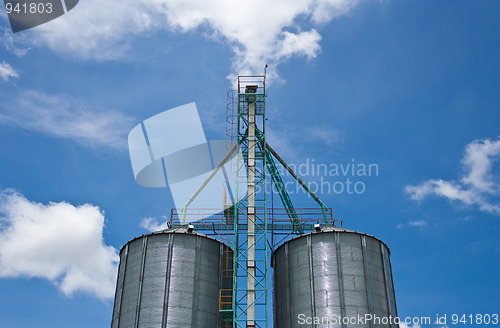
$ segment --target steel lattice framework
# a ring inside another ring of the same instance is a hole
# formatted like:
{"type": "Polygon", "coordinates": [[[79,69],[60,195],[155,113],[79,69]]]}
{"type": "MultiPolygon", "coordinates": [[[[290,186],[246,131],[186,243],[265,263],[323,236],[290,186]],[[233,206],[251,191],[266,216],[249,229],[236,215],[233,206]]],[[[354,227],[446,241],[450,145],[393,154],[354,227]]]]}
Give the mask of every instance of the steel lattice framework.
{"type": "Polygon", "coordinates": [[[237,137],[239,148],[237,165],[236,192],[235,199],[240,199],[241,193],[245,194],[241,201],[235,203],[234,238],[234,246],[233,305],[233,327],[267,327],[268,301],[268,231],[267,208],[266,157],[265,138],[265,76],[238,77],[237,126],[237,137]],[[240,187],[242,180],[246,180],[246,188],[242,191],[240,187]]]}
{"type": "Polygon", "coordinates": [[[227,148],[226,156],[194,194],[182,209],[173,209],[170,224],[176,225],[185,220],[192,222],[193,228],[217,236],[234,250],[223,253],[220,263],[224,264],[223,276],[233,276],[233,289],[220,289],[219,306],[221,328],[239,327],[256,328],[267,328],[269,324],[269,286],[270,254],[276,246],[295,235],[310,231],[320,220],[329,225],[342,224],[342,220],[334,220],[332,210],[325,205],[275,151],[267,144],[265,135],[266,105],[265,76],[238,76],[238,89],[228,92],[228,111],[226,124],[227,148]],[[193,209],[188,207],[191,203],[219,170],[229,163],[229,172],[224,171],[227,180],[236,181],[231,197],[227,198],[224,191],[223,209],[193,209]],[[294,208],[276,165],[275,160],[281,164],[318,204],[320,208],[294,208]],[[271,192],[268,182],[274,184],[284,208],[268,207],[267,197],[271,192]],[[232,263],[232,270],[228,269],[228,263],[232,263]],[[231,160],[235,155],[237,160],[231,160]]]}

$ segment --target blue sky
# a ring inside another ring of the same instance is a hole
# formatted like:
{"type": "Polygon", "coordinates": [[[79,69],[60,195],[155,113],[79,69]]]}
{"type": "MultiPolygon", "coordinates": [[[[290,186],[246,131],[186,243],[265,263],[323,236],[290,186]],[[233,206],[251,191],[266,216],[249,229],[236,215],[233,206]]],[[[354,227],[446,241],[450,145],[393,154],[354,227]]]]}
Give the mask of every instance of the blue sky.
{"type": "MultiPolygon", "coordinates": [[[[268,141],[289,163],[299,165],[308,160],[326,164],[377,164],[378,175],[349,177],[365,186],[363,194],[323,192],[319,195],[346,227],[378,236],[390,246],[399,316],[422,316],[500,312],[500,248],[497,243],[500,229],[500,91],[500,2],[496,0],[474,1],[277,1],[271,5],[258,0],[250,8],[232,1],[107,1],[85,0],[63,17],[28,31],[12,34],[3,9],[0,18],[0,328],[49,327],[108,327],[111,321],[116,253],[127,240],[147,232],[143,218],[154,218],[159,224],[174,205],[168,189],[145,188],[135,184],[127,148],[127,132],[137,124],[161,111],[196,101],[207,139],[224,139],[226,95],[238,74],[263,73],[264,64],[269,64],[267,110],[268,141]]],[[[312,206],[311,200],[292,194],[297,206],[312,206]]],[[[323,176],[325,181],[345,183],[347,176],[323,176]]],[[[321,177],[307,176],[306,181],[320,181],[321,177]]]]}

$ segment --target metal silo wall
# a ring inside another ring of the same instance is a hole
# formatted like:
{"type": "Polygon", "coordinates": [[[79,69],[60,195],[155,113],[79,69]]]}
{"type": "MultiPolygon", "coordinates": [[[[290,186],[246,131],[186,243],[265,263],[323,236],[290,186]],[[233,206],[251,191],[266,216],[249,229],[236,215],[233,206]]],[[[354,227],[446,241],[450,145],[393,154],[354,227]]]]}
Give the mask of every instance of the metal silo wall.
{"type": "Polygon", "coordinates": [[[397,328],[398,324],[374,324],[370,321],[363,324],[335,324],[324,322],[324,324],[299,324],[298,316],[302,313],[305,317],[332,318],[337,315],[344,317],[355,317],[370,314],[381,317],[397,316],[389,254],[389,250],[385,244],[376,238],[356,232],[342,230],[307,234],[287,242],[276,250],[273,257],[274,277],[274,324],[276,328],[311,327],[339,328],[372,327],[397,328]]]}
{"type": "Polygon", "coordinates": [[[121,328],[208,327],[212,328],[221,326],[219,319],[219,293],[221,288],[232,288],[232,277],[224,278],[220,272],[225,264],[221,260],[221,255],[225,248],[232,254],[228,247],[215,240],[196,233],[166,232],[146,235],[132,240],[123,247],[120,256],[120,261],[112,322],[111,328],[121,328]]]}

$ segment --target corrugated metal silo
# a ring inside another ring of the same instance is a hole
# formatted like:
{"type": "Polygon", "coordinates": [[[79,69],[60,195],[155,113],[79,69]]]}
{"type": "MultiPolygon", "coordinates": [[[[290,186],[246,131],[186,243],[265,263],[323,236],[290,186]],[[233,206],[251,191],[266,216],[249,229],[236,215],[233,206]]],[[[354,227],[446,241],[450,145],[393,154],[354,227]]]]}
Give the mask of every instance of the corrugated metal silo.
{"type": "Polygon", "coordinates": [[[307,327],[343,328],[364,327],[374,327],[395,328],[400,326],[389,322],[361,321],[355,320],[342,324],[338,318],[358,318],[358,314],[363,317],[367,314],[383,319],[397,316],[389,249],[381,240],[365,234],[332,226],[327,226],[318,231],[297,237],[278,247],[273,255],[274,279],[274,295],[275,327],[280,328],[307,327]],[[314,324],[314,318],[321,320],[319,324],[314,324]],[[305,324],[306,319],[313,323],[305,324]]]}
{"type": "Polygon", "coordinates": [[[185,227],[177,227],[172,229],[145,235],[134,239],[126,244],[121,251],[112,323],[112,328],[122,328],[207,327],[221,327],[219,316],[219,299],[220,289],[232,289],[232,275],[222,273],[232,269],[232,251],[223,243],[193,231],[189,232],[185,227]],[[229,254],[226,259],[222,257],[229,254]]]}

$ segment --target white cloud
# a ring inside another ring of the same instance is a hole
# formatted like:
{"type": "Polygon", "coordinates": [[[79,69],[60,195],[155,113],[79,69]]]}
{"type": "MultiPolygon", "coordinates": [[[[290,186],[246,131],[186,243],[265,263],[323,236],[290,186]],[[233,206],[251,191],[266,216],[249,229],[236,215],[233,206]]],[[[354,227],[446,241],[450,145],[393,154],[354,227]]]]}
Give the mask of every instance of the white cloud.
{"type": "Polygon", "coordinates": [[[86,105],[71,97],[44,94],[36,91],[24,91],[16,97],[0,99],[0,123],[14,125],[24,129],[43,133],[57,137],[70,139],[90,147],[102,147],[118,149],[127,149],[126,136],[133,125],[134,119],[120,112],[105,110],[99,112],[86,110],[86,105]]]}
{"type": "Polygon", "coordinates": [[[168,228],[168,222],[166,217],[162,217],[163,222],[159,221],[157,218],[147,217],[145,219],[144,217],[140,224],[140,227],[152,232],[164,230],[168,228]]]}
{"type": "Polygon", "coordinates": [[[10,191],[3,191],[0,195],[0,250],[0,276],[5,278],[34,277],[47,279],[57,286],[65,295],[70,296],[78,292],[82,292],[94,295],[100,298],[111,298],[114,294],[118,257],[116,248],[105,245],[103,238],[104,216],[98,207],[88,204],[77,206],[72,205],[66,202],[43,204],[30,201],[20,194],[10,191]]]}
{"type": "Polygon", "coordinates": [[[477,140],[466,146],[466,154],[463,161],[465,167],[469,173],[462,178],[463,185],[468,185],[480,191],[483,191],[489,193],[494,193],[500,191],[498,184],[491,172],[492,168],[493,162],[499,159],[500,155],[500,140],[494,141],[487,140],[481,141],[477,141],[477,140]]]}
{"type": "Polygon", "coordinates": [[[322,125],[315,126],[310,126],[305,129],[305,134],[307,135],[306,140],[319,144],[323,143],[324,144],[331,147],[341,144],[343,141],[343,137],[339,130],[335,128],[322,125]]]}
{"type": "Polygon", "coordinates": [[[400,328],[421,328],[421,325],[417,323],[416,323],[412,325],[407,324],[403,322],[400,323],[400,328]]]}
{"type": "Polygon", "coordinates": [[[34,34],[33,43],[39,45],[45,45],[57,53],[68,54],[85,59],[106,60],[120,58],[124,56],[129,46],[130,37],[141,34],[152,28],[152,12],[150,12],[151,3],[147,1],[125,0],[111,0],[105,1],[93,0],[80,1],[78,5],[64,16],[30,30],[34,34]]]}
{"type": "Polygon", "coordinates": [[[420,227],[427,226],[427,222],[423,220],[418,220],[414,221],[410,221],[408,224],[411,226],[420,227]]]}
{"type": "Polygon", "coordinates": [[[287,124],[285,128],[282,126],[274,126],[274,125],[266,130],[267,135],[266,137],[268,144],[279,153],[283,157],[290,161],[301,161],[303,154],[313,146],[318,146],[327,147],[331,149],[342,145],[344,141],[342,132],[336,128],[331,126],[321,124],[311,125],[306,128],[293,124],[287,124]],[[292,136],[300,135],[301,136],[300,140],[292,136]]]}
{"type": "Polygon", "coordinates": [[[14,54],[19,57],[23,57],[30,49],[28,45],[30,43],[29,38],[26,33],[19,33],[13,34],[9,28],[0,27],[0,42],[6,50],[14,54]]]}
{"type": "Polygon", "coordinates": [[[434,325],[438,326],[438,328],[449,328],[448,325],[444,324],[443,326],[443,324],[439,322],[440,321],[436,319],[436,322],[435,320],[434,325]]]}
{"type": "Polygon", "coordinates": [[[0,64],[0,76],[4,81],[8,81],[11,78],[19,78],[19,75],[16,70],[11,67],[11,65],[4,61],[3,60],[0,64]]]}
{"type": "Polygon", "coordinates": [[[276,55],[278,59],[291,57],[293,55],[300,55],[304,56],[309,59],[315,58],[320,50],[319,42],[321,38],[320,34],[315,30],[313,29],[309,31],[297,34],[286,31],[282,33],[283,38],[276,55]]]}
{"type": "Polygon", "coordinates": [[[499,179],[498,175],[494,175],[493,168],[493,164],[500,158],[500,140],[493,141],[486,139],[484,140],[476,140],[466,146],[465,156],[462,161],[465,173],[458,181],[447,181],[440,179],[432,179],[416,186],[406,186],[405,190],[412,200],[420,201],[431,195],[442,197],[455,201],[468,206],[477,206],[482,211],[496,214],[500,214],[500,207],[497,200],[491,200],[500,193],[500,189],[498,183],[499,179]]]}
{"type": "Polygon", "coordinates": [[[416,220],[414,221],[410,221],[406,223],[398,224],[397,228],[401,229],[407,226],[412,227],[418,227],[422,229],[423,228],[429,225],[428,224],[425,220],[416,220]]]}
{"type": "Polygon", "coordinates": [[[361,0],[299,0],[295,1],[279,0],[272,1],[258,0],[247,2],[227,0],[109,0],[104,2],[99,0],[88,0],[79,2],[77,7],[62,17],[33,29],[35,43],[47,46],[55,52],[69,54],[82,58],[102,60],[124,57],[133,37],[148,35],[149,33],[164,30],[183,33],[191,31],[200,31],[209,37],[228,43],[234,52],[233,65],[233,74],[251,74],[262,73],[265,63],[271,64],[269,75],[276,75],[274,66],[283,60],[295,55],[315,58],[320,50],[321,35],[312,27],[327,23],[336,17],[347,14],[361,0]]]}

